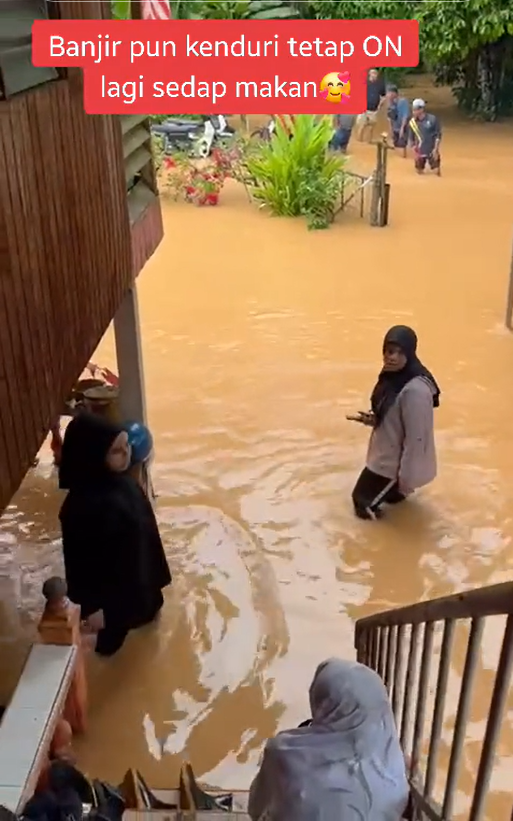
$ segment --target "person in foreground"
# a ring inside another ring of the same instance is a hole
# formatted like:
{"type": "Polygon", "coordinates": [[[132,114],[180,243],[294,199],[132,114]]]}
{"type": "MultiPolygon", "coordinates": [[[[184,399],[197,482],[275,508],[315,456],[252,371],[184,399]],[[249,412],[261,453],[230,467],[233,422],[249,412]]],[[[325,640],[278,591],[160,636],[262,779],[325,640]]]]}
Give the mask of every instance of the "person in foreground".
{"type": "Polygon", "coordinates": [[[364,520],[380,518],[382,503],[395,504],[401,502],[415,490],[428,484],[436,477],[437,467],[434,433],[434,409],[440,406],[440,390],[434,377],[417,357],[417,334],[408,326],[395,326],[386,333],[383,344],[383,366],[371,396],[371,412],[346,417],[351,420],[372,427],[367,456],[367,462],[354,487],[352,497],[356,515],[364,520]]]}
{"type": "Polygon", "coordinates": [[[65,433],[59,470],[59,487],[68,491],[60,511],[64,560],[69,599],[81,606],[82,617],[93,631],[98,630],[95,648],[98,654],[112,656],[123,644],[128,632],[154,620],[163,605],[162,590],[171,583],[171,577],[152,505],[139,484],[126,472],[130,464],[130,451],[127,432],[98,416],[84,413],[71,420],[65,433]]]}
{"type": "Polygon", "coordinates": [[[378,674],[358,662],[330,659],[317,668],[309,693],[312,719],[308,725],[278,733],[276,737],[267,741],[260,769],[250,788],[248,812],[252,821],[333,821],[338,818],[347,821],[399,821],[407,805],[409,794],[405,763],[386,689],[378,674]]]}

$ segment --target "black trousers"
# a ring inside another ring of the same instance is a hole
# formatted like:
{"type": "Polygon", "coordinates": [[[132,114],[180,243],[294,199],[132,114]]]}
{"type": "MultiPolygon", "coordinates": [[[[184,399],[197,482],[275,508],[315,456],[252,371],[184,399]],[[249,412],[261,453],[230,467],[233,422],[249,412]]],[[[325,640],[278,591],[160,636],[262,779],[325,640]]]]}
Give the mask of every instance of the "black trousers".
{"type": "Polygon", "coordinates": [[[361,518],[370,519],[378,518],[380,506],[385,503],[388,504],[395,504],[404,501],[405,497],[399,490],[397,481],[388,478],[375,473],[367,468],[364,468],[359,477],[352,492],[352,498],[356,514],[361,518]]]}

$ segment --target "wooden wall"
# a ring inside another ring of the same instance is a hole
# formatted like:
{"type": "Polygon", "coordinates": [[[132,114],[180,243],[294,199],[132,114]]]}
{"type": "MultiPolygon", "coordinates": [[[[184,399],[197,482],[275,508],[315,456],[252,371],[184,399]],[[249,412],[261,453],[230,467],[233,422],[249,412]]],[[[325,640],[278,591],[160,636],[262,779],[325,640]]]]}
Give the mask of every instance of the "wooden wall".
{"type": "MultiPolygon", "coordinates": [[[[52,421],[107,328],[136,273],[125,185],[119,121],[115,117],[86,115],[83,109],[82,78],[80,70],[69,70],[67,78],[49,83],[0,103],[0,512],[5,508],[36,455],[52,421]]],[[[62,17],[101,17],[101,3],[62,2],[62,17]]],[[[153,228],[152,245],[146,241],[136,257],[141,268],[163,236],[153,228]]]]}
{"type": "Polygon", "coordinates": [[[141,271],[147,261],[161,241],[164,231],[162,213],[159,199],[155,199],[146,209],[132,226],[132,261],[134,277],[141,271]]]}

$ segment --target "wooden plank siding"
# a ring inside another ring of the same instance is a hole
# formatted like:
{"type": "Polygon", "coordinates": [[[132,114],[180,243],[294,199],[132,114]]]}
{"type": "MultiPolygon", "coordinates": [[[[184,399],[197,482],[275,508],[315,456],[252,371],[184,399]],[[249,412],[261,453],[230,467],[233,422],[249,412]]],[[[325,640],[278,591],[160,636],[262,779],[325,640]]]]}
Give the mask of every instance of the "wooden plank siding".
{"type": "Polygon", "coordinates": [[[132,226],[132,249],[134,276],[138,274],[161,241],[164,231],[163,226],[162,213],[159,200],[155,199],[148,206],[132,226]]]}
{"type": "MultiPolygon", "coordinates": [[[[66,76],[0,102],[0,449],[0,512],[6,507],[33,461],[51,423],[106,330],[130,285],[162,239],[162,221],[158,197],[130,224],[123,160],[121,128],[118,116],[87,116],[83,109],[82,71],[70,68],[66,76]]],[[[98,18],[105,14],[105,4],[96,0],[82,2],[60,0],[61,17],[98,18]]]]}

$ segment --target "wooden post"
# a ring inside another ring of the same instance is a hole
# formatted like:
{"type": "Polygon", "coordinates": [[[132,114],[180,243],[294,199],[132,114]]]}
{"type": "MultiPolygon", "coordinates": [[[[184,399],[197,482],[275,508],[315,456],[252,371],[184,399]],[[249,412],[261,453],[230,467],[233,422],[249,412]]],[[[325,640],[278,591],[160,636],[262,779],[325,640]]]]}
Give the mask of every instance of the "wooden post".
{"type": "Polygon", "coordinates": [[[63,713],[63,717],[68,721],[74,733],[84,733],[86,726],[87,700],[87,686],[85,664],[80,631],[80,606],[72,603],[67,596],[67,583],[59,577],[52,577],[44,583],[42,592],[46,600],[46,605],[38,627],[41,642],[45,644],[62,645],[76,645],[77,651],[74,674],[70,686],[63,713]]]}
{"type": "Polygon", "coordinates": [[[386,135],[382,140],[382,162],[380,182],[380,215],[379,224],[382,228],[386,225],[387,209],[386,196],[387,198],[387,168],[388,152],[386,135]]]}
{"type": "Polygon", "coordinates": [[[388,181],[385,185],[385,198],[383,204],[382,212],[383,218],[383,226],[388,226],[389,212],[390,190],[391,187],[388,181]]]}
{"type": "Polygon", "coordinates": [[[375,227],[379,225],[381,183],[383,159],[383,146],[381,142],[378,142],[376,146],[376,165],[373,177],[370,222],[371,226],[375,227]]]}
{"type": "Polygon", "coordinates": [[[513,330],[513,248],[511,257],[510,266],[508,289],[505,323],[506,326],[510,331],[513,330]]]}
{"type": "Polygon", "coordinates": [[[119,395],[118,404],[122,418],[126,421],[137,421],[147,425],[146,400],[145,391],[141,333],[136,282],[125,295],[114,317],[115,342],[119,377],[119,395]]]}

